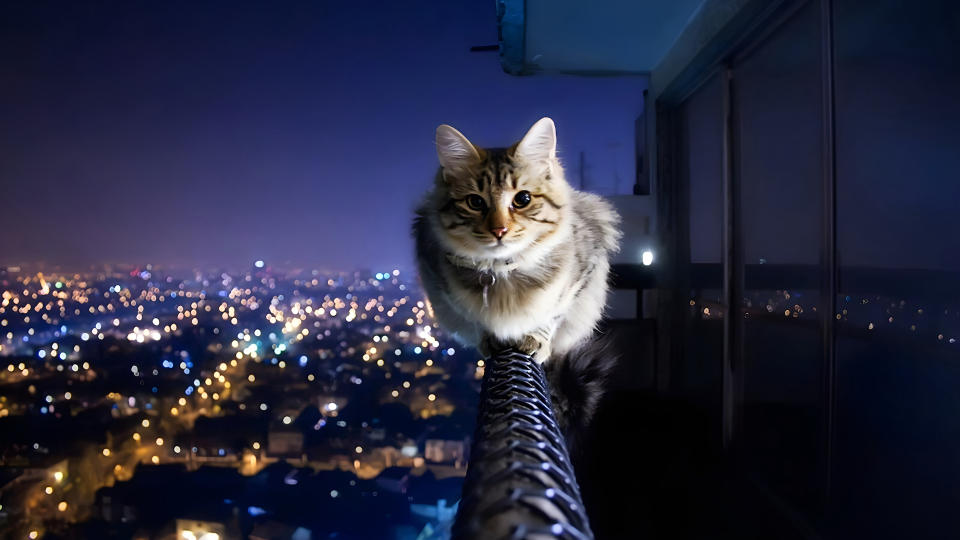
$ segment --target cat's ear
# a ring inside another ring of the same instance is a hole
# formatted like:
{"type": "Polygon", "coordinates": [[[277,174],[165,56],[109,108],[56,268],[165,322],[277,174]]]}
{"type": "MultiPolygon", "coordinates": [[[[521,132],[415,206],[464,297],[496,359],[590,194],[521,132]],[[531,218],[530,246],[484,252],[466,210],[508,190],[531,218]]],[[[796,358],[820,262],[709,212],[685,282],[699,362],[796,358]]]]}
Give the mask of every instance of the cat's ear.
{"type": "Polygon", "coordinates": [[[555,125],[552,119],[548,117],[544,117],[537,121],[530,129],[517,145],[514,154],[528,161],[545,161],[552,160],[556,155],[556,130],[555,125]]]}
{"type": "Polygon", "coordinates": [[[455,174],[460,171],[464,171],[477,164],[481,161],[481,157],[475,146],[461,133],[450,125],[442,124],[436,130],[436,142],[439,161],[444,170],[455,174]]]}

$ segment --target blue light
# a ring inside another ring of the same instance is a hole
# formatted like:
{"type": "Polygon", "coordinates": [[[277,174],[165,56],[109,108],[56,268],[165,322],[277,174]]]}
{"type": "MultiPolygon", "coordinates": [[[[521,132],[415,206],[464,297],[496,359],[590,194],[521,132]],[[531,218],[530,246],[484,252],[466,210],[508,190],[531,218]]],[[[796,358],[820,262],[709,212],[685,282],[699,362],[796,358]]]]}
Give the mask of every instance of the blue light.
{"type": "Polygon", "coordinates": [[[46,406],[45,406],[40,409],[41,414],[47,414],[48,410],[46,406]]]}
{"type": "Polygon", "coordinates": [[[41,349],[41,350],[38,351],[38,357],[42,359],[46,357],[47,354],[46,351],[41,349]]]}
{"type": "Polygon", "coordinates": [[[262,268],[266,265],[265,264],[263,260],[257,260],[254,262],[254,266],[257,268],[262,268]]]}
{"type": "Polygon", "coordinates": [[[191,386],[192,387],[187,387],[185,391],[185,395],[189,396],[190,395],[193,393],[193,387],[191,386]]]}
{"type": "Polygon", "coordinates": [[[259,507],[251,506],[249,506],[247,510],[249,515],[254,517],[257,516],[261,515],[266,514],[265,510],[259,507]]]}
{"type": "Polygon", "coordinates": [[[218,449],[218,455],[220,456],[224,456],[225,454],[225,450],[221,448],[222,449],[218,449]]]}
{"type": "Polygon", "coordinates": [[[303,355],[299,358],[299,363],[301,367],[305,367],[307,365],[308,361],[308,360],[307,356],[303,355]]]}
{"type": "Polygon", "coordinates": [[[60,328],[60,332],[64,334],[67,332],[67,328],[65,325],[61,325],[60,328]]]}

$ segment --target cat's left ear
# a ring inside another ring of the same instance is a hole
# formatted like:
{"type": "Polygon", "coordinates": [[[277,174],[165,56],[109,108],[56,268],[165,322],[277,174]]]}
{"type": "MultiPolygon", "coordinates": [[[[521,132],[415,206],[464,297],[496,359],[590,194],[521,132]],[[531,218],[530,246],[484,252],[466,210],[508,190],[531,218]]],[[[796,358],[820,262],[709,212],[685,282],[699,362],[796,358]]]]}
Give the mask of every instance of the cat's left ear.
{"type": "Polygon", "coordinates": [[[556,155],[556,130],[555,125],[552,119],[548,117],[544,117],[535,123],[517,145],[515,154],[528,161],[546,161],[554,159],[556,155]]]}

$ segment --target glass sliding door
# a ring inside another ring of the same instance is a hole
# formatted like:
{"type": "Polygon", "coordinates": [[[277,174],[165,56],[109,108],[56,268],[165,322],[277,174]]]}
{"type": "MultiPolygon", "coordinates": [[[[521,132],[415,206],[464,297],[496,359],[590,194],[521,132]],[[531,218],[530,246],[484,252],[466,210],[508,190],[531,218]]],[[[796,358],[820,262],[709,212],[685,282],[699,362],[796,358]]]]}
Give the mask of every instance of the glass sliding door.
{"type": "Polygon", "coordinates": [[[835,35],[837,224],[839,275],[836,376],[836,404],[833,500],[838,537],[903,538],[954,538],[960,529],[960,490],[957,486],[960,470],[960,176],[960,4],[951,0],[930,0],[923,2],[834,0],[835,35]]]}
{"type": "Polygon", "coordinates": [[[737,257],[743,292],[739,307],[739,361],[742,385],[737,446],[753,475],[793,506],[808,511],[815,509],[820,496],[823,439],[822,410],[823,341],[821,335],[823,222],[821,39],[819,2],[807,2],[769,35],[733,61],[732,108],[734,127],[734,178],[738,218],[736,227],[737,257]]]}
{"type": "Polygon", "coordinates": [[[719,423],[723,335],[723,318],[726,312],[722,300],[722,273],[721,262],[723,210],[722,171],[723,101],[721,75],[715,74],[679,106],[677,115],[679,154],[677,170],[680,181],[688,195],[685,215],[689,253],[683,271],[686,279],[683,311],[686,337],[681,355],[681,362],[674,374],[675,387],[692,401],[713,420],[719,423]]]}

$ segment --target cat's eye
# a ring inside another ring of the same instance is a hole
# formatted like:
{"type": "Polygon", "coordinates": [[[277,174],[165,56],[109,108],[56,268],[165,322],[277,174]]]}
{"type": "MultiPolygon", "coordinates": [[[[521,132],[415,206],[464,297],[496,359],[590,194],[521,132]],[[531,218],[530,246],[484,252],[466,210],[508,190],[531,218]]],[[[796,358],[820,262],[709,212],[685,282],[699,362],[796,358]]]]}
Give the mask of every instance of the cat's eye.
{"type": "Polygon", "coordinates": [[[531,201],[531,195],[528,191],[524,190],[517,193],[514,198],[513,202],[513,206],[518,209],[526,207],[531,201]]]}
{"type": "Polygon", "coordinates": [[[471,194],[466,197],[466,202],[469,208],[476,210],[483,210],[486,206],[484,199],[480,196],[475,194],[471,194]]]}

